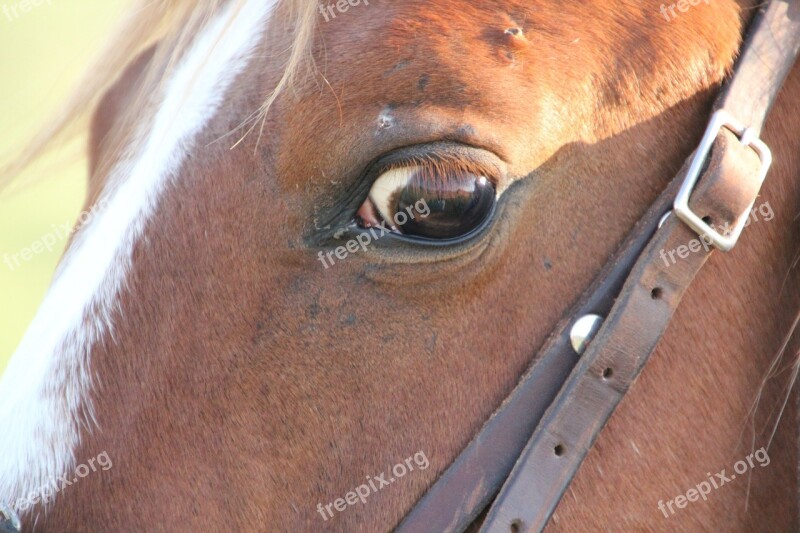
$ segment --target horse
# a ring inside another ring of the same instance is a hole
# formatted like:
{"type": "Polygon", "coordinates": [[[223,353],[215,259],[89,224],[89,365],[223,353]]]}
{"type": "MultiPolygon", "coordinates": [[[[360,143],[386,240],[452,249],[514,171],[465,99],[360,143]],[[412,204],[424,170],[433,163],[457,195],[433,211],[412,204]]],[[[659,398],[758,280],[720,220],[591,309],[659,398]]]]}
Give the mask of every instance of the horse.
{"type": "MultiPolygon", "coordinates": [[[[376,531],[396,528],[510,393],[540,347],[698,144],[718,88],[731,71],[756,1],[717,0],[713,2],[496,0],[468,3],[449,0],[368,0],[322,4],[298,0],[206,0],[198,2],[144,3],[133,12],[72,100],[11,168],[18,168],[84,124],[89,129],[89,185],[84,210],[94,215],[74,233],[40,309],[0,381],[0,501],[15,506],[24,531],[106,530],[376,531]]],[[[693,284],[648,365],[601,435],[548,524],[548,530],[786,530],[797,526],[797,436],[792,335],[799,305],[796,224],[800,163],[800,70],[792,70],[763,136],[776,158],[747,229],[733,252],[713,255],[693,284]],[[711,480],[716,487],[701,499],[675,497],[711,480]],[[732,478],[733,465],[748,458],[747,474],[732,478]]]]}

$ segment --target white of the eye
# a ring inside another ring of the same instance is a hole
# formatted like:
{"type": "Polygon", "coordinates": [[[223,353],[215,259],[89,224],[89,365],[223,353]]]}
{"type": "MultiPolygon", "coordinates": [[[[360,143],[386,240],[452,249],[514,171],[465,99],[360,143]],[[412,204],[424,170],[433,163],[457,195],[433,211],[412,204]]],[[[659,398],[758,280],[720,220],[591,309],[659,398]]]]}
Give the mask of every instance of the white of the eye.
{"type": "Polygon", "coordinates": [[[393,222],[393,206],[389,204],[393,196],[404,188],[408,183],[411,176],[420,169],[416,166],[406,167],[392,169],[382,174],[374,183],[370,192],[369,197],[383,219],[389,225],[395,229],[393,222]]]}

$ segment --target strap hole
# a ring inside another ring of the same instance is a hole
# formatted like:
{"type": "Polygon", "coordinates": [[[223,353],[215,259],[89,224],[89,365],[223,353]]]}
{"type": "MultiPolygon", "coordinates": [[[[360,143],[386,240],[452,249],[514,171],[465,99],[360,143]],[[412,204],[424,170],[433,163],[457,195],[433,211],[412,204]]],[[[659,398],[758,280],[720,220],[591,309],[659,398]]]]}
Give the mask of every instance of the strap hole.
{"type": "Polygon", "coordinates": [[[564,451],[564,449],[563,445],[559,444],[554,447],[554,454],[559,457],[563,455],[564,451]]]}
{"type": "Polygon", "coordinates": [[[609,367],[604,370],[602,375],[604,379],[608,379],[612,377],[613,375],[613,369],[609,367]]]}
{"type": "Polygon", "coordinates": [[[512,521],[510,525],[510,529],[511,533],[520,533],[523,529],[523,525],[521,521],[522,520],[516,519],[512,521]]]}
{"type": "Polygon", "coordinates": [[[711,225],[712,221],[712,217],[710,216],[704,216],[703,218],[702,216],[702,221],[709,225],[711,225]]]}
{"type": "Polygon", "coordinates": [[[663,289],[659,287],[657,287],[651,290],[651,298],[654,300],[658,300],[662,298],[663,294],[663,289]]]}

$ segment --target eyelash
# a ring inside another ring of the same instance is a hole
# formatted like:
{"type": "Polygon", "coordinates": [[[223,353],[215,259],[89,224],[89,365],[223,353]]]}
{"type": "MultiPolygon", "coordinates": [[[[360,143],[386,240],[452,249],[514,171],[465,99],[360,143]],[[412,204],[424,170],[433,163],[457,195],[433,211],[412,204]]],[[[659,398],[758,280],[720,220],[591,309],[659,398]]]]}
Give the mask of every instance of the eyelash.
{"type": "Polygon", "coordinates": [[[375,180],[392,170],[414,167],[419,167],[424,178],[432,181],[425,185],[432,186],[448,183],[441,180],[453,180],[470,174],[480,176],[484,176],[497,186],[498,182],[497,170],[481,163],[445,153],[446,154],[429,154],[422,156],[410,156],[401,160],[393,162],[380,168],[375,174],[375,180]]]}

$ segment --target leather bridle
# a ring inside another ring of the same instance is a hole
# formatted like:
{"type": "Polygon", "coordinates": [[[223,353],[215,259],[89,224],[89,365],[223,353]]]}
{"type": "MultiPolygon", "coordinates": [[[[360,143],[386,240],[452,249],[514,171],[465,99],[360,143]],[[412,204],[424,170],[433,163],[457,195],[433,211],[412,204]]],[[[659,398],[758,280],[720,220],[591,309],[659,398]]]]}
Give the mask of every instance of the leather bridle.
{"type": "MultiPolygon", "coordinates": [[[[400,532],[452,532],[465,530],[496,496],[481,531],[502,533],[543,529],[592,445],[657,345],[688,286],[715,247],[727,251],[734,246],[758,194],[770,162],[770,151],[758,138],[767,115],[796,58],[800,44],[800,0],[770,0],[756,14],[735,71],[715,104],[715,112],[699,147],[637,225],[616,254],[540,350],[533,363],[509,397],[398,527],[400,532]],[[659,251],[672,250],[693,240],[699,235],[707,245],[674,264],[662,261],[659,251]],[[727,236],[712,229],[708,223],[718,226],[725,224],[735,228],[727,236]]],[[[13,510],[0,506],[0,532],[17,532],[22,528],[13,510]]]]}
{"type": "Polygon", "coordinates": [[[588,452],[662,337],[686,290],[715,247],[727,252],[735,245],[754,204],[772,159],[768,148],[758,139],[766,118],[800,50],[800,0],[770,0],[760,7],[752,22],[733,75],[726,83],[714,107],[715,111],[699,147],[629,235],[624,244],[545,343],[518,385],[469,444],[398,526],[398,532],[460,532],[468,528],[495,498],[480,531],[492,533],[543,530],[588,452]],[[674,250],[699,238],[705,245],[674,264],[662,259],[663,250],[674,250]],[[721,226],[733,228],[726,234],[713,229],[721,226]]]}

